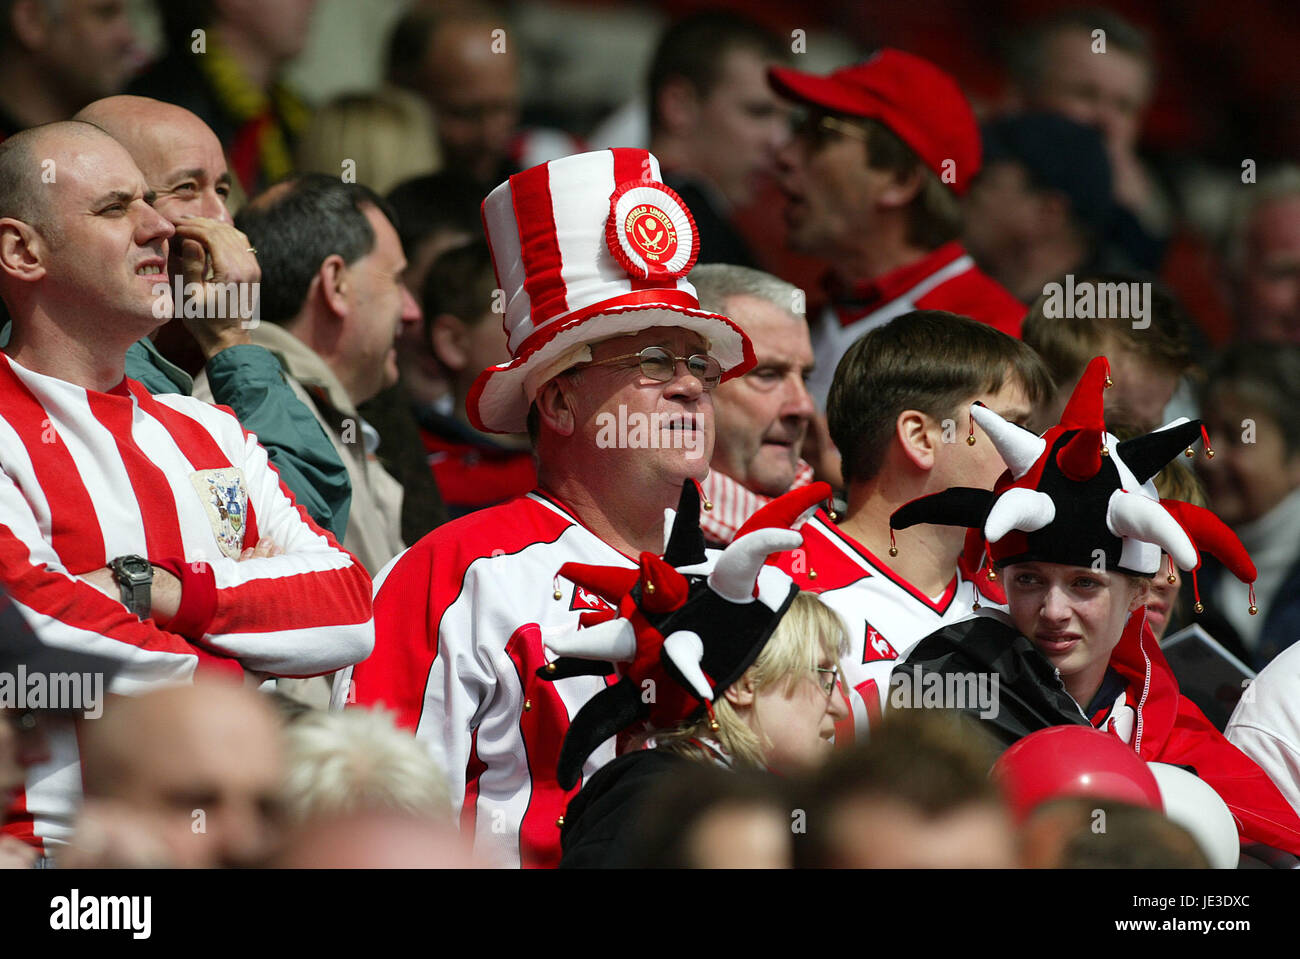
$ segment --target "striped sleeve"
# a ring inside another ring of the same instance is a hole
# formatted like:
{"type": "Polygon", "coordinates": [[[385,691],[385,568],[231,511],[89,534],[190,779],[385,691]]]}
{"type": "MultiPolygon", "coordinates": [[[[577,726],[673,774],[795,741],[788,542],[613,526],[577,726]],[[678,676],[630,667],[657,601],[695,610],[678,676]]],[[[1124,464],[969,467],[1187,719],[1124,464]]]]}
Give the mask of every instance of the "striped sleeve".
{"type": "Polygon", "coordinates": [[[110,692],[128,694],[159,682],[185,682],[193,676],[201,655],[185,638],[160,629],[151,620],[139,621],[125,606],[69,572],[45,538],[23,494],[7,472],[0,472],[0,578],[17,608],[41,639],[49,645],[81,650],[118,660],[123,666],[110,692]]]}
{"type": "Polygon", "coordinates": [[[150,398],[170,414],[158,412],[178,442],[196,448],[219,437],[227,444],[226,455],[241,469],[248,489],[250,528],[255,526],[257,538],[269,539],[284,551],[282,555],[238,561],[219,555],[192,567],[185,586],[211,592],[203,601],[210,613],[197,640],[215,651],[239,660],[247,669],[278,676],[303,677],[328,673],[367,658],[374,645],[370,576],[362,565],[298,506],[254,436],[242,429],[229,411],[207,406],[185,397],[166,396],[150,398]],[[176,420],[177,416],[189,421],[190,427],[176,420]]]}

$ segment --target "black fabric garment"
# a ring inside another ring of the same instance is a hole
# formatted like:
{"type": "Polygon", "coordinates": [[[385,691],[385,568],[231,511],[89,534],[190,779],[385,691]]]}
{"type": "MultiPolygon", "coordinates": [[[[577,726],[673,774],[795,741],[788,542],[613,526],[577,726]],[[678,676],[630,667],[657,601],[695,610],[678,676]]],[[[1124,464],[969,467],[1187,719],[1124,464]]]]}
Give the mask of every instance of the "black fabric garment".
{"type": "Polygon", "coordinates": [[[938,630],[919,642],[895,668],[891,677],[891,700],[897,683],[915,683],[919,665],[922,677],[927,673],[998,674],[999,684],[996,715],[986,719],[980,716],[979,706],[973,704],[964,711],[985,724],[985,728],[1005,747],[1034,731],[1056,725],[1090,725],[1064,687],[1056,671],[1030,640],[1022,635],[1002,613],[988,611],[938,630]]]}
{"type": "Polygon", "coordinates": [[[4,109],[1,105],[0,108],[0,142],[21,131],[26,127],[4,109]]]}
{"type": "Polygon", "coordinates": [[[402,540],[412,545],[433,529],[445,523],[449,517],[437,486],[429,469],[417,422],[405,389],[399,382],[358,406],[358,411],[380,434],[382,441],[376,454],[384,468],[401,483],[403,490],[401,522],[402,540]]]}
{"type": "Polygon", "coordinates": [[[1083,712],[1091,720],[1098,713],[1109,709],[1117,700],[1121,693],[1125,692],[1127,684],[1122,676],[1114,669],[1108,666],[1100,686],[1083,712]]]}
{"type": "Polygon", "coordinates": [[[680,195],[693,216],[700,239],[700,245],[697,263],[721,263],[739,265],[759,269],[758,263],[751,250],[728,216],[714,204],[715,191],[710,187],[690,178],[669,173],[664,175],[664,182],[680,195]]]}
{"type": "Polygon", "coordinates": [[[639,850],[639,819],[646,807],[646,798],[656,785],[692,761],[677,754],[655,749],[633,751],[617,758],[596,772],[573,799],[566,810],[561,834],[562,856],[559,868],[626,868],[639,850]]]}

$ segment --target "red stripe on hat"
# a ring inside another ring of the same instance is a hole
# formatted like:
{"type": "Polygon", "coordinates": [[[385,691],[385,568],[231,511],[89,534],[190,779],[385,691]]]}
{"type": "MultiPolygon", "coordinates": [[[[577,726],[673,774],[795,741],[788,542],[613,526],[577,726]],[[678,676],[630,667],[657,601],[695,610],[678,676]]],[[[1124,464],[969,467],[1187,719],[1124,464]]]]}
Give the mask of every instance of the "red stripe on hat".
{"type": "Polygon", "coordinates": [[[529,297],[534,328],[544,325],[552,317],[567,312],[566,285],[562,274],[563,262],[555,225],[549,175],[550,168],[548,163],[511,176],[511,198],[520,238],[520,253],[525,272],[524,287],[529,297]]]}
{"type": "MultiPolygon", "coordinates": [[[[643,180],[651,181],[649,152],[645,149],[633,148],[611,148],[614,160],[614,183],[616,188],[626,182],[643,180]]],[[[667,281],[661,278],[646,279],[629,276],[632,291],[662,288],[667,281]]]]}

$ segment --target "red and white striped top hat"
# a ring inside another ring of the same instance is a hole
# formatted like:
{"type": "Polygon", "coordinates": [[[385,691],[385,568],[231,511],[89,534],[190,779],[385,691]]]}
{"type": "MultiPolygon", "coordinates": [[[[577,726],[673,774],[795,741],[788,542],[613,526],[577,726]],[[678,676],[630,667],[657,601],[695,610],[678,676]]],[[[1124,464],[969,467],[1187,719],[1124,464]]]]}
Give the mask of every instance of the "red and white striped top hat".
{"type": "Polygon", "coordinates": [[[474,426],[488,432],[523,432],[531,401],[548,379],[591,357],[589,344],[659,326],[682,327],[702,334],[722,368],[724,380],[747,372],[756,363],[751,344],[739,327],[725,317],[700,310],[695,288],[685,279],[698,254],[699,240],[693,217],[679,196],[661,182],[658,160],[644,149],[619,148],[562,157],[513,175],[488,195],[481,210],[499,287],[505,295],[504,327],[513,359],[480,373],[467,398],[467,411],[474,426]]]}

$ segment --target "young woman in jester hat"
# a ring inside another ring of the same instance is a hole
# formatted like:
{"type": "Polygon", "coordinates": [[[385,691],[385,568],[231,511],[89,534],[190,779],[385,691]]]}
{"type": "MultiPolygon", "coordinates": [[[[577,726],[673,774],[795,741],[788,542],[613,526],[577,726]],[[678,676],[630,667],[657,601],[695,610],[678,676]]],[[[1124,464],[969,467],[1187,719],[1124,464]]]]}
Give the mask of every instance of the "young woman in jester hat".
{"type": "Polygon", "coordinates": [[[563,866],[621,866],[635,844],[638,821],[647,793],[689,763],[790,773],[813,767],[829,755],[836,722],[845,718],[848,706],[838,685],[838,663],[848,644],[842,619],[810,593],[801,592],[787,574],[765,562],[770,554],[799,546],[803,536],[793,528],[831,495],[824,482],[788,493],[766,505],[745,524],[725,551],[706,551],[699,525],[699,489],[691,482],[686,482],[663,557],[642,553],[639,570],[566,564],[559,574],[607,600],[615,610],[584,615],[584,628],[549,645],[560,657],[537,672],[551,681],[580,673],[619,674],[620,680],[592,699],[573,720],[560,753],[558,781],[571,789],[589,752],[611,736],[633,732],[628,751],[596,772],[569,805],[562,826],[563,866]]]}
{"type": "Polygon", "coordinates": [[[1254,583],[1255,568],[1235,534],[1207,509],[1158,497],[1151,477],[1199,438],[1209,441],[1198,422],[1182,420],[1122,443],[1104,429],[1102,395],[1110,376],[1104,356],[1090,362],[1057,426],[1038,437],[978,405],[971,414],[1009,467],[991,491],[956,487],[907,503],[890,518],[893,530],[924,522],[970,527],[983,537],[990,576],[1002,579],[1011,615],[987,608],[922,640],[895,669],[894,680],[914,682],[925,673],[997,673],[999,684],[997,715],[983,720],[1007,746],[1036,729],[1065,724],[1089,724],[1117,736],[1144,760],[1190,767],[1223,798],[1237,822],[1241,839],[1300,854],[1300,818],[1258,765],[1229,743],[1180,689],[1147,621],[1145,605],[1152,575],[1174,575],[1161,567],[1163,551],[1195,580],[1201,550],[1208,550],[1241,580],[1254,583]]]}

